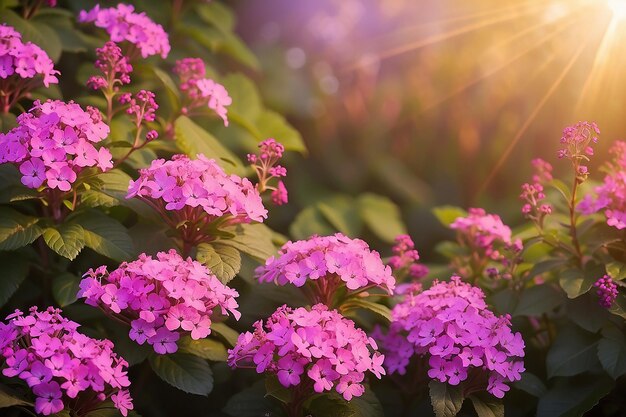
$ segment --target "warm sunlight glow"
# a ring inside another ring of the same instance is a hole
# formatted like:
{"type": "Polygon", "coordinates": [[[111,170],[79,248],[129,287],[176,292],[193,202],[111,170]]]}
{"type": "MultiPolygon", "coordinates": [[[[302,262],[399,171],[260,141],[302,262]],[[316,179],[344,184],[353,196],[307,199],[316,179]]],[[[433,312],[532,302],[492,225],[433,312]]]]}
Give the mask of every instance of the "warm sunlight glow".
{"type": "Polygon", "coordinates": [[[625,19],[626,17],[626,0],[607,0],[609,8],[610,8],[614,15],[616,19],[625,19]]]}

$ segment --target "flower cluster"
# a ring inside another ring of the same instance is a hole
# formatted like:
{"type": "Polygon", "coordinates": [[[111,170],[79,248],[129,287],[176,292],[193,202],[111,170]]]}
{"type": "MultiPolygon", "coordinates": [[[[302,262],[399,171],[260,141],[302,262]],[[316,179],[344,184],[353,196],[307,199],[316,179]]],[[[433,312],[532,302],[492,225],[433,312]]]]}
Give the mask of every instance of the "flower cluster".
{"type": "Polygon", "coordinates": [[[588,156],[592,156],[594,152],[592,145],[597,143],[600,131],[596,123],[592,122],[581,122],[571,126],[566,127],[563,132],[560,142],[564,147],[558,151],[558,158],[566,158],[571,160],[574,166],[577,178],[579,182],[584,181],[588,175],[588,169],[586,165],[582,165],[581,162],[589,160],[588,156]]]}
{"type": "Polygon", "coordinates": [[[97,149],[94,145],[107,137],[110,128],[102,121],[101,113],[96,109],[88,106],[86,112],[77,103],[48,100],[43,103],[36,101],[30,112],[21,114],[17,119],[19,126],[4,134],[0,134],[0,163],[16,163],[22,175],[21,181],[27,187],[38,188],[45,183],[50,189],[57,189],[65,192],[69,191],[83,168],[97,166],[104,172],[112,167],[111,153],[105,147],[97,149]]]}
{"type": "Polygon", "coordinates": [[[428,268],[424,265],[416,263],[420,258],[413,241],[409,235],[400,235],[395,238],[395,244],[392,248],[393,255],[388,262],[392,269],[399,271],[408,271],[409,276],[415,279],[421,278],[428,274],[428,268]]]}
{"type": "Polygon", "coordinates": [[[99,403],[109,398],[125,417],[128,411],[134,408],[127,388],[130,384],[126,370],[128,363],[113,352],[113,344],[108,340],[99,340],[88,337],[77,331],[78,324],[61,316],[61,311],[50,307],[44,311],[38,311],[36,307],[32,307],[28,316],[17,310],[7,317],[8,323],[0,323],[0,353],[5,361],[2,370],[3,375],[10,378],[17,377],[21,379],[31,388],[36,397],[35,404],[35,412],[46,415],[57,413],[70,405],[86,413],[97,407],[99,403]]]}
{"type": "MultiPolygon", "coordinates": [[[[89,11],[82,10],[79,15],[78,20],[84,23],[94,22],[95,26],[106,30],[110,37],[110,40],[117,43],[126,41],[133,45],[133,47],[138,49],[142,57],[146,58],[152,55],[160,54],[162,58],[166,58],[170,51],[170,46],[168,36],[161,25],[155,23],[144,13],[134,13],[134,6],[119,3],[117,7],[101,8],[99,4],[89,11]]],[[[129,56],[134,55],[130,52],[129,56]]]]}
{"type": "Polygon", "coordinates": [[[361,290],[374,287],[379,287],[391,294],[395,287],[395,280],[391,273],[391,268],[384,265],[378,252],[370,250],[368,244],[362,240],[349,238],[340,233],[330,236],[314,236],[306,240],[285,243],[276,257],[272,256],[267,260],[265,265],[257,268],[256,274],[260,282],[274,282],[280,285],[292,284],[300,288],[308,282],[313,293],[313,301],[331,305],[338,288],[344,284],[350,290],[361,290]]]}
{"type": "Polygon", "coordinates": [[[108,89],[115,93],[119,87],[119,85],[130,84],[130,74],[133,70],[132,66],[129,62],[127,57],[123,55],[120,47],[112,41],[109,41],[101,48],[96,49],[97,60],[95,62],[95,67],[102,72],[103,76],[93,76],[88,79],[87,86],[95,90],[101,90],[108,89]]]}
{"type": "Polygon", "coordinates": [[[254,332],[242,333],[233,349],[229,351],[228,363],[232,367],[254,367],[258,373],[270,372],[277,375],[279,381],[284,387],[299,386],[312,387],[315,392],[331,391],[333,388],[347,400],[360,396],[364,393],[363,381],[367,370],[379,378],[386,373],[382,365],[385,357],[377,352],[377,344],[350,320],[321,304],[316,304],[309,310],[302,308],[293,309],[286,306],[281,307],[264,323],[258,320],[254,325],[254,332]]]}
{"type": "Polygon", "coordinates": [[[522,192],[519,197],[525,202],[522,208],[522,212],[526,218],[530,219],[542,228],[544,217],[552,212],[552,205],[541,201],[545,198],[544,189],[544,185],[548,182],[552,180],[552,166],[547,162],[539,158],[531,160],[535,171],[532,178],[533,183],[524,183],[522,186],[522,192]]]}
{"type": "Polygon", "coordinates": [[[134,96],[129,93],[122,94],[119,98],[120,103],[129,105],[126,112],[131,118],[137,128],[144,122],[151,122],[155,120],[156,116],[156,111],[159,107],[155,100],[155,95],[153,92],[146,90],[141,90],[134,95],[134,96]]]}
{"type": "Polygon", "coordinates": [[[512,246],[517,247],[521,247],[521,241],[511,239],[511,229],[503,223],[501,217],[495,214],[487,214],[483,208],[470,208],[467,217],[458,217],[450,226],[450,228],[458,231],[461,243],[473,249],[480,251],[482,255],[494,260],[502,260],[503,256],[499,249],[512,246]]]}
{"type": "Polygon", "coordinates": [[[232,99],[229,95],[225,87],[211,79],[205,77],[206,73],[204,62],[198,58],[186,58],[176,61],[174,71],[180,77],[180,90],[185,94],[188,101],[182,108],[183,114],[188,114],[190,110],[202,107],[207,107],[215,112],[223,121],[225,126],[228,126],[227,107],[232,103],[232,99]]]}
{"type": "Polygon", "coordinates": [[[10,26],[3,23],[0,27],[0,104],[4,113],[8,112],[12,105],[41,82],[38,76],[42,77],[43,84],[47,87],[51,84],[55,84],[59,82],[56,76],[60,73],[54,69],[54,64],[43,49],[30,42],[23,42],[20,33],[10,26]]]}
{"type": "Polygon", "coordinates": [[[236,291],[222,284],[206,267],[190,258],[184,259],[173,249],[168,252],[158,252],[156,259],[143,253],[136,261],[121,264],[119,268],[109,273],[105,266],[89,270],[81,282],[78,297],[85,298],[87,304],[100,307],[108,314],[112,314],[130,325],[129,337],[141,345],[147,341],[159,355],[177,351],[177,342],[182,332],[190,332],[191,338],[195,340],[207,337],[211,332],[211,317],[217,308],[224,315],[231,314],[237,319],[241,318],[235,298],[239,295],[236,291]]]}
{"type": "Polygon", "coordinates": [[[480,289],[463,282],[459,277],[453,276],[450,282],[435,282],[431,288],[423,292],[406,294],[402,302],[396,305],[392,312],[392,321],[388,335],[376,334],[386,355],[385,367],[391,373],[405,374],[411,358],[416,355],[428,361],[430,378],[456,386],[466,380],[481,387],[466,387],[476,389],[485,389],[500,399],[509,388],[505,382],[519,380],[523,371],[524,342],[520,333],[512,333],[509,316],[496,317],[487,307],[484,294],[480,289]]]}
{"type": "Polygon", "coordinates": [[[140,170],[139,179],[130,182],[127,198],[137,196],[158,210],[170,227],[177,228],[183,222],[184,233],[183,240],[193,244],[200,243],[192,240],[207,238],[201,233],[204,227],[219,219],[226,225],[256,221],[261,222],[268,216],[259,193],[248,179],[226,174],[216,162],[200,154],[194,161],[183,155],[175,155],[169,162],[162,159],[154,160],[148,168],[140,170]]]}
{"type": "Polygon", "coordinates": [[[618,141],[611,147],[611,152],[614,156],[613,163],[608,164],[607,174],[604,179],[602,184],[594,189],[596,195],[585,195],[578,206],[578,210],[584,214],[591,214],[603,210],[607,219],[607,224],[620,230],[626,228],[626,142],[618,141]]]}
{"type": "Polygon", "coordinates": [[[594,285],[597,289],[597,294],[599,298],[599,302],[602,307],[606,308],[610,308],[617,297],[618,293],[618,289],[615,283],[609,275],[605,275],[596,281],[594,285]]]}
{"type": "Polygon", "coordinates": [[[254,168],[259,179],[257,187],[261,193],[267,190],[272,190],[271,196],[273,204],[280,205],[288,203],[288,192],[281,178],[287,176],[287,169],[277,164],[285,151],[284,146],[271,137],[259,143],[259,155],[248,154],[247,158],[249,162],[254,168]],[[274,178],[279,179],[275,187],[268,183],[274,178]]]}

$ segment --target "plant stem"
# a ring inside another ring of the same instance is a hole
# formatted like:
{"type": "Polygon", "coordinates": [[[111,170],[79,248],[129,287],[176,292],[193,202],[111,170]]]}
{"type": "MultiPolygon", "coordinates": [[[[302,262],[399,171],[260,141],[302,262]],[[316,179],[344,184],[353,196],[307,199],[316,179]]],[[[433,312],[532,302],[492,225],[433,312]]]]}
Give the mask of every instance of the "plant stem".
{"type": "Polygon", "coordinates": [[[583,265],[583,261],[582,260],[583,256],[581,250],[580,245],[577,234],[576,223],[576,215],[575,210],[577,189],[579,184],[579,180],[577,174],[577,167],[575,167],[574,176],[574,180],[572,188],[571,199],[569,203],[570,225],[570,233],[574,247],[575,251],[575,255],[577,262],[578,267],[582,269],[583,265]]]}

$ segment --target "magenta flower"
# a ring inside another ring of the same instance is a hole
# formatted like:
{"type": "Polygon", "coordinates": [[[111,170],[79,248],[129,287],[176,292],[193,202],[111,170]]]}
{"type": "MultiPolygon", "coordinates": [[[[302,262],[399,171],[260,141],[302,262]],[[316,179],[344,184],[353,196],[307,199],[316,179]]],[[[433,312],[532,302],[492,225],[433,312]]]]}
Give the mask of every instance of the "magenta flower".
{"type": "Polygon", "coordinates": [[[139,13],[134,13],[134,6],[120,3],[117,7],[105,8],[101,8],[99,4],[89,11],[82,10],[79,14],[78,21],[85,23],[93,22],[95,26],[106,30],[110,37],[110,40],[116,43],[127,42],[139,51],[142,57],[146,58],[152,55],[160,54],[162,58],[166,58],[170,50],[170,46],[168,36],[161,25],[154,22],[143,12],[139,13]]]}
{"type": "Polygon", "coordinates": [[[255,331],[241,334],[235,347],[229,351],[228,363],[232,367],[255,367],[258,373],[268,372],[276,375],[281,385],[286,387],[297,386],[312,387],[315,392],[319,393],[335,389],[347,400],[362,395],[364,391],[363,381],[368,370],[379,378],[386,372],[381,366],[384,357],[376,351],[376,343],[350,321],[335,310],[330,310],[322,304],[316,304],[309,311],[305,308],[292,309],[286,306],[280,307],[264,324],[261,320],[254,324],[255,331]]]}
{"type": "Polygon", "coordinates": [[[391,294],[395,286],[395,280],[391,274],[391,268],[384,265],[378,252],[370,250],[366,242],[359,239],[352,239],[338,233],[332,236],[319,237],[315,236],[307,240],[286,243],[280,250],[278,255],[267,260],[265,265],[256,268],[256,275],[260,282],[273,282],[279,285],[285,285],[289,283],[299,287],[309,284],[313,295],[314,302],[322,302],[331,305],[335,294],[340,287],[344,286],[352,291],[378,287],[391,294]]]}
{"type": "Polygon", "coordinates": [[[113,352],[113,344],[107,340],[95,340],[76,331],[79,325],[61,316],[60,311],[51,307],[43,311],[38,311],[36,307],[31,307],[30,314],[25,315],[19,310],[7,317],[8,323],[0,323],[0,337],[2,348],[0,352],[5,361],[1,368],[4,375],[11,378],[17,377],[25,381],[35,396],[35,411],[40,414],[49,415],[63,410],[66,406],[86,413],[99,407],[99,403],[110,395],[125,395],[124,409],[118,407],[123,414],[134,407],[126,389],[130,384],[126,370],[128,363],[113,352]]]}
{"type": "Polygon", "coordinates": [[[69,192],[83,168],[98,166],[103,172],[112,167],[111,154],[106,148],[97,149],[94,145],[107,137],[110,128],[103,122],[98,110],[88,107],[86,111],[73,102],[66,103],[55,100],[49,100],[43,103],[36,101],[30,112],[21,114],[17,119],[19,126],[6,133],[0,133],[0,163],[12,163],[17,164],[22,175],[21,182],[30,189],[45,186],[53,190],[57,189],[63,193],[69,192]]]}
{"type": "Polygon", "coordinates": [[[155,258],[144,254],[140,255],[138,260],[128,263],[124,263],[117,269],[108,273],[106,267],[88,271],[81,282],[78,297],[85,298],[87,304],[100,307],[104,311],[129,324],[129,338],[141,345],[147,342],[159,354],[174,353],[177,349],[177,342],[181,334],[188,332],[193,340],[204,338],[210,334],[211,319],[216,314],[226,315],[231,314],[239,320],[238,304],[235,299],[238,295],[236,291],[224,285],[203,265],[189,258],[183,259],[175,250],[168,252],[159,252],[155,258]]]}
{"type": "Polygon", "coordinates": [[[402,301],[392,309],[392,321],[389,332],[385,335],[378,329],[374,334],[386,355],[384,365],[390,373],[405,374],[409,363],[414,357],[428,363],[428,376],[433,379],[455,385],[467,382],[472,390],[486,390],[496,396],[500,396],[509,389],[506,383],[519,380],[523,371],[524,342],[520,333],[513,333],[510,328],[511,324],[508,316],[497,317],[486,306],[484,293],[479,289],[461,281],[459,277],[453,276],[450,282],[437,282],[428,290],[405,293],[402,301]]]}
{"type": "Polygon", "coordinates": [[[288,192],[281,178],[287,176],[287,169],[278,164],[285,150],[284,146],[271,137],[259,143],[259,150],[258,155],[254,154],[247,154],[248,161],[255,170],[259,180],[256,188],[262,193],[267,190],[271,190],[271,200],[276,205],[282,205],[288,203],[288,192]],[[277,178],[275,186],[271,184],[277,178]]]}
{"type": "Polygon", "coordinates": [[[54,69],[54,64],[43,49],[30,42],[23,42],[21,34],[12,27],[2,23],[0,27],[0,109],[3,113],[7,113],[16,102],[43,83],[45,87],[58,83],[58,71],[54,69]]]}
{"type": "Polygon", "coordinates": [[[602,278],[598,279],[594,284],[597,289],[597,293],[599,300],[600,305],[605,308],[611,308],[618,294],[618,288],[617,286],[610,276],[605,274],[602,278]]]}

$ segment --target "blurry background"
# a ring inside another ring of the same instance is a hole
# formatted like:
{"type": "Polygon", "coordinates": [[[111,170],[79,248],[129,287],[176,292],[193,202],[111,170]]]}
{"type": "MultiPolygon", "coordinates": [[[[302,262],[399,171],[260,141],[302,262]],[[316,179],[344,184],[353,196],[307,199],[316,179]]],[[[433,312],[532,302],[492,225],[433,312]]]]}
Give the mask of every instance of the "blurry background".
{"type": "Polygon", "coordinates": [[[530,176],[530,160],[539,155],[553,164],[557,172],[567,170],[567,163],[556,158],[562,128],[579,120],[594,120],[603,131],[592,168],[605,159],[611,141],[626,137],[626,0],[318,0],[314,1],[266,0],[234,2],[238,19],[238,31],[260,58],[262,70],[253,74],[270,105],[287,116],[300,131],[311,153],[306,158],[292,160],[288,184],[292,199],[275,227],[286,227],[304,207],[326,196],[354,196],[368,189],[386,195],[401,206],[403,217],[422,251],[442,232],[428,210],[435,205],[484,206],[514,225],[519,219],[518,188],[530,176]]]}

